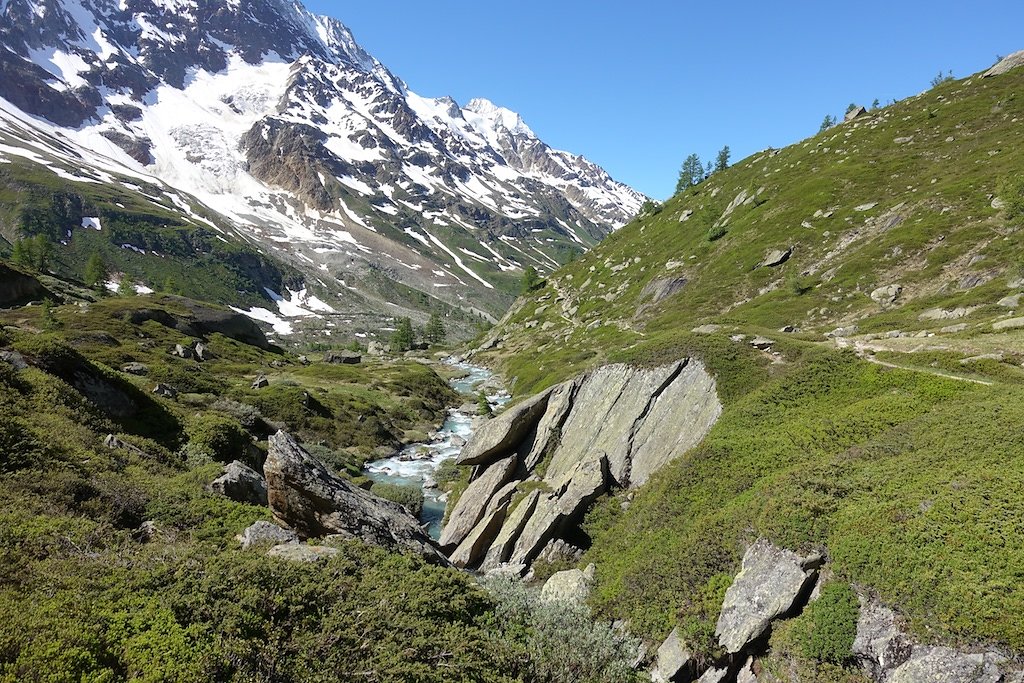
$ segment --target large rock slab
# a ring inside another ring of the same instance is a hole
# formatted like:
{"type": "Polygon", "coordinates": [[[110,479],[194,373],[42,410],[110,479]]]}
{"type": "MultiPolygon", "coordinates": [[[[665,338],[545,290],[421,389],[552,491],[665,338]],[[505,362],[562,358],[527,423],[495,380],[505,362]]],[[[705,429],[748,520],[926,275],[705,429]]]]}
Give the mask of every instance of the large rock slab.
{"type": "Polygon", "coordinates": [[[982,653],[968,654],[946,647],[916,647],[909,659],[893,671],[887,679],[887,683],[932,683],[940,681],[944,683],[999,683],[1005,679],[1000,667],[1006,658],[994,653],[982,653]]]}
{"type": "Polygon", "coordinates": [[[684,365],[668,387],[654,397],[643,421],[632,436],[632,451],[628,484],[631,489],[641,486],[658,470],[696,445],[704,438],[721,415],[722,407],[717,395],[715,381],[700,363],[692,359],[684,365]]]}
{"type": "Polygon", "coordinates": [[[244,550],[255,546],[268,545],[273,546],[299,542],[298,535],[292,530],[283,528],[266,520],[258,520],[236,537],[244,550]]]}
{"type": "Polygon", "coordinates": [[[552,537],[563,531],[568,524],[577,523],[590,504],[606,490],[608,459],[602,454],[597,460],[589,459],[578,463],[573,469],[566,473],[551,493],[538,499],[535,510],[526,522],[522,532],[516,540],[509,561],[511,565],[527,566],[552,537]]]}
{"type": "Polygon", "coordinates": [[[371,544],[398,551],[416,553],[434,563],[447,564],[446,560],[412,515],[401,505],[380,498],[334,475],[321,463],[310,455],[286,432],[280,430],[270,438],[268,456],[264,466],[268,492],[268,502],[275,519],[284,526],[295,530],[302,539],[321,537],[334,534],[360,539],[371,544]]]}
{"type": "Polygon", "coordinates": [[[853,654],[861,663],[873,680],[883,680],[888,671],[896,668],[910,657],[913,645],[902,629],[895,612],[876,601],[862,597],[855,640],[853,646],[853,654]]]}
{"type": "Polygon", "coordinates": [[[438,541],[442,548],[452,550],[464,540],[484,515],[492,496],[510,480],[516,469],[519,457],[513,453],[489,465],[481,475],[470,483],[459,499],[451,512],[438,541]]]}
{"type": "Polygon", "coordinates": [[[457,463],[463,465],[471,465],[486,464],[516,449],[532,430],[540,419],[547,407],[548,399],[553,390],[549,389],[510,408],[497,417],[483,424],[473,435],[460,454],[457,463]]]}
{"type": "Polygon", "coordinates": [[[221,475],[210,483],[209,490],[224,496],[234,501],[259,505],[266,505],[268,500],[266,482],[263,476],[245,464],[236,460],[225,466],[221,475]]]}
{"type": "Polygon", "coordinates": [[[692,654],[682,641],[680,637],[678,627],[675,627],[658,649],[654,667],[651,672],[651,679],[653,683],[668,683],[685,670],[689,670],[690,675],[684,677],[692,680],[696,662],[692,654]]]}
{"type": "Polygon", "coordinates": [[[496,492],[489,501],[482,517],[469,534],[461,541],[456,549],[449,556],[450,561],[456,566],[462,568],[476,565],[480,561],[499,532],[505,519],[512,500],[516,492],[518,481],[511,481],[496,492]]]}
{"type": "Polygon", "coordinates": [[[327,561],[341,552],[336,548],[325,546],[316,546],[293,543],[287,543],[272,547],[268,552],[267,556],[294,562],[305,563],[315,563],[327,561]]]}
{"type": "Polygon", "coordinates": [[[0,307],[7,307],[49,298],[58,299],[38,279],[31,275],[0,263],[0,307]]]}
{"type": "Polygon", "coordinates": [[[985,72],[982,76],[985,78],[1004,74],[1018,67],[1024,66],[1024,51],[1018,51],[1004,58],[985,72]]]}
{"type": "Polygon", "coordinates": [[[540,498],[541,492],[535,489],[527,494],[508,515],[496,537],[489,547],[480,568],[485,571],[493,571],[509,561],[517,541],[534,512],[540,498]]]}
{"type": "Polygon", "coordinates": [[[739,653],[749,643],[767,632],[772,621],[790,611],[799,597],[816,580],[817,572],[813,565],[792,551],[779,548],[764,539],[759,539],[745,552],[741,570],[727,591],[715,632],[720,644],[731,654],[739,653]]]}
{"type": "Polygon", "coordinates": [[[546,409],[536,427],[536,433],[530,449],[523,459],[524,468],[528,471],[533,471],[550,449],[560,440],[562,428],[572,408],[579,385],[579,380],[573,380],[553,387],[549,396],[546,409]]]}

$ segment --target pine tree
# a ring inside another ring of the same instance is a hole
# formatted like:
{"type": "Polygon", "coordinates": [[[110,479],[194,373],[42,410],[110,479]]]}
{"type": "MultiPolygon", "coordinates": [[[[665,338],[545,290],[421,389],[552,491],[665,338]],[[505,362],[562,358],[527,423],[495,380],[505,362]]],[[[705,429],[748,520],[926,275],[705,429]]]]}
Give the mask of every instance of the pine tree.
{"type": "Polygon", "coordinates": [[[33,265],[38,271],[43,272],[47,271],[53,252],[53,245],[45,235],[39,234],[32,238],[30,246],[33,265]]]}
{"type": "Polygon", "coordinates": [[[525,269],[521,282],[520,294],[525,294],[532,290],[540,284],[542,280],[538,272],[535,267],[531,265],[525,269]]]}
{"type": "Polygon", "coordinates": [[[14,242],[11,257],[13,263],[26,267],[33,267],[30,247],[27,240],[23,239],[18,239],[14,242]]]}
{"type": "Polygon", "coordinates": [[[724,171],[727,167],[728,169],[731,152],[729,146],[725,145],[718,153],[715,161],[714,172],[724,171]]]}
{"type": "Polygon", "coordinates": [[[478,415],[489,416],[493,414],[492,409],[485,393],[481,391],[478,394],[477,400],[478,408],[478,415]]]}
{"type": "Polygon", "coordinates": [[[694,153],[689,155],[684,161],[680,169],[676,189],[676,195],[688,188],[694,186],[700,183],[705,177],[703,165],[698,155],[694,153]]]}
{"type": "Polygon", "coordinates": [[[875,98],[872,103],[871,108],[873,110],[877,110],[880,106],[880,102],[878,98],[875,98]]]}
{"type": "Polygon", "coordinates": [[[836,125],[836,119],[831,115],[826,115],[819,129],[819,133],[823,132],[836,125]]]}
{"type": "Polygon", "coordinates": [[[400,353],[409,350],[412,346],[414,339],[413,331],[411,321],[408,317],[400,318],[396,331],[392,335],[391,343],[393,351],[400,353]]]}
{"type": "Polygon", "coordinates": [[[103,286],[108,274],[107,267],[101,255],[95,250],[90,256],[87,262],[84,273],[84,280],[87,286],[92,287],[103,286]]]}
{"type": "Polygon", "coordinates": [[[130,278],[126,275],[122,275],[118,285],[117,293],[119,296],[128,297],[136,296],[137,293],[134,287],[134,284],[130,278]]]}
{"type": "Polygon", "coordinates": [[[437,344],[444,341],[446,333],[441,317],[437,313],[433,313],[430,318],[426,327],[424,336],[427,341],[433,344],[437,344]]]}

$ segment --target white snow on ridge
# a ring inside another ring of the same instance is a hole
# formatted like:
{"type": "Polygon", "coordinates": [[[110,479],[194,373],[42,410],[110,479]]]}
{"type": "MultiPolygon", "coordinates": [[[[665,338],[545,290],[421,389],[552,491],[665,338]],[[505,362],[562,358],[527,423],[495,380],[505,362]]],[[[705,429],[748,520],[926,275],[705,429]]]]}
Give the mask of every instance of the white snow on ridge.
{"type": "Polygon", "coordinates": [[[289,335],[293,333],[293,328],[291,323],[283,319],[266,308],[258,307],[253,307],[247,310],[231,306],[231,309],[248,317],[271,324],[275,332],[282,335],[289,335]]]}
{"type": "Polygon", "coordinates": [[[98,231],[102,231],[101,221],[99,217],[83,217],[81,221],[81,227],[87,229],[93,229],[98,231]]]}

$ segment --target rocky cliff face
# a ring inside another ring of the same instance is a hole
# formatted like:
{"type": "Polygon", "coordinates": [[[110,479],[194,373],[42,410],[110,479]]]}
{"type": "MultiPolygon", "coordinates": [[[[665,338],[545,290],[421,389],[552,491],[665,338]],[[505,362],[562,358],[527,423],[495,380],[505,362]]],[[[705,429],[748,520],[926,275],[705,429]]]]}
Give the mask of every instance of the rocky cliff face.
{"type": "Polygon", "coordinates": [[[586,509],[607,490],[639,487],[661,467],[699,442],[714,424],[721,410],[713,379],[698,360],[688,359],[654,369],[611,364],[545,391],[512,408],[480,428],[461,453],[459,463],[477,466],[472,481],[453,509],[439,542],[457,566],[493,569],[504,564],[523,571],[550,544],[571,544],[577,525],[586,509]]]}
{"type": "Polygon", "coordinates": [[[478,98],[461,107],[450,98],[421,98],[362,49],[341,22],[309,13],[299,3],[271,0],[243,3],[86,0],[8,0],[0,4],[0,123],[1,161],[11,157],[65,168],[60,153],[73,150],[69,175],[85,175],[81,167],[103,169],[107,182],[127,182],[110,171],[163,183],[193,196],[280,257],[292,261],[325,288],[364,294],[367,307],[385,307],[392,292],[378,281],[398,282],[454,305],[496,314],[505,307],[524,267],[550,272],[568,252],[585,250],[635,214],[644,198],[586,159],[549,148],[515,113],[478,98]],[[14,129],[29,126],[31,145],[14,129]]]}

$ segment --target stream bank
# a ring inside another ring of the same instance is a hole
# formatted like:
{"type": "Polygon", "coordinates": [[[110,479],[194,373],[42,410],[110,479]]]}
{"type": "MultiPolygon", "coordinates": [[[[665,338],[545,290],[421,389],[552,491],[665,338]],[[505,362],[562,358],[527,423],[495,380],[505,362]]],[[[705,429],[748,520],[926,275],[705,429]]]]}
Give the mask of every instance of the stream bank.
{"type": "MultiPolygon", "coordinates": [[[[479,391],[494,375],[488,369],[468,363],[445,361],[450,367],[467,373],[450,381],[451,386],[465,398],[464,406],[449,409],[447,417],[430,441],[413,443],[406,446],[395,456],[366,463],[364,470],[367,477],[374,481],[420,489],[424,492],[424,503],[420,521],[425,524],[431,537],[435,539],[439,538],[444,517],[447,495],[433,485],[434,474],[444,461],[457,457],[479,423],[480,418],[476,414],[476,398],[479,391]]],[[[503,390],[489,393],[487,397],[492,409],[501,407],[509,401],[510,395],[503,390]]]]}

